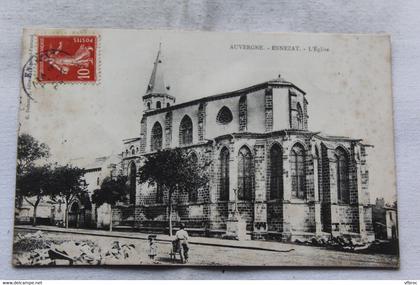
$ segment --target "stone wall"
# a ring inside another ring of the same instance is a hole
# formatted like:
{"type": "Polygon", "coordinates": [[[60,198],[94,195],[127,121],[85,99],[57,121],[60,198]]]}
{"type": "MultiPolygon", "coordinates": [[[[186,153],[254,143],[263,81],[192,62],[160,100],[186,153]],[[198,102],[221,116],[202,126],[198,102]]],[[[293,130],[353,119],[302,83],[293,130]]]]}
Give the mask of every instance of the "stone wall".
{"type": "MultiPolygon", "coordinates": [[[[188,192],[180,191],[175,191],[172,196],[173,206],[172,216],[175,226],[181,222],[186,223],[187,228],[206,228],[210,215],[210,192],[208,187],[203,187],[197,190],[197,201],[193,202],[189,200],[188,192]]],[[[169,194],[167,189],[162,189],[163,199],[158,200],[158,185],[138,184],[137,195],[136,227],[150,229],[155,227],[156,229],[166,224],[163,222],[168,220],[167,215],[167,206],[169,194]]],[[[186,152],[194,152],[197,156],[199,165],[206,165],[211,158],[211,153],[206,145],[190,148],[186,148],[186,152]]]]}
{"type": "Polygon", "coordinates": [[[133,227],[135,223],[135,206],[134,206],[117,205],[112,208],[113,225],[114,229],[115,227],[124,226],[133,227]]]}
{"type": "Polygon", "coordinates": [[[304,232],[312,233],[315,232],[315,209],[313,205],[305,203],[285,203],[283,207],[285,210],[284,219],[289,225],[291,234],[300,234],[304,232]]]}
{"type": "MultiPolygon", "coordinates": [[[[242,219],[246,221],[247,231],[252,233],[253,238],[281,238],[285,240],[292,240],[324,233],[334,232],[335,234],[350,233],[358,234],[361,229],[359,223],[365,224],[368,232],[371,227],[371,215],[365,210],[362,218],[360,218],[357,196],[358,187],[356,158],[359,144],[355,144],[352,151],[350,141],[335,142],[331,141],[326,141],[321,138],[313,139],[312,133],[298,131],[286,133],[278,133],[262,138],[256,138],[246,134],[228,137],[205,144],[186,147],[186,151],[195,152],[200,163],[208,165],[209,177],[209,186],[198,190],[198,198],[196,202],[189,201],[188,193],[174,193],[173,221],[175,228],[181,221],[195,234],[221,236],[226,229],[226,222],[230,214],[235,208],[235,201],[233,189],[237,188],[237,174],[238,152],[241,147],[245,145],[251,149],[253,160],[253,190],[252,201],[237,201],[236,208],[242,219]],[[335,150],[338,146],[346,148],[350,154],[349,179],[353,179],[351,186],[354,192],[350,205],[338,205],[337,201],[335,161],[333,155],[335,150]],[[291,198],[291,180],[290,151],[297,142],[305,148],[305,187],[306,195],[303,199],[291,198]],[[270,180],[270,167],[269,152],[274,143],[280,145],[283,152],[283,186],[284,196],[278,199],[269,200],[270,180]],[[229,148],[230,158],[230,190],[229,201],[220,201],[220,151],[225,147],[229,148]]],[[[141,185],[138,190],[138,204],[136,210],[136,226],[143,230],[167,228],[167,192],[164,193],[163,203],[156,203],[156,186],[141,185]]],[[[365,168],[361,173],[367,173],[365,168]]]]}
{"type": "Polygon", "coordinates": [[[268,231],[271,232],[279,232],[279,233],[283,232],[283,204],[281,201],[277,200],[272,200],[274,201],[268,201],[267,204],[267,221],[268,231]]]}

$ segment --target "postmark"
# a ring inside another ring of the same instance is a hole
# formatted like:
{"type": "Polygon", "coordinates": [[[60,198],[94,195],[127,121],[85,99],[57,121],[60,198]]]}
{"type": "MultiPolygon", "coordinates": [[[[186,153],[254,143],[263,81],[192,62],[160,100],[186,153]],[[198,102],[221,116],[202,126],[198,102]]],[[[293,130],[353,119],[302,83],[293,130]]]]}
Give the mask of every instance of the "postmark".
{"type": "Polygon", "coordinates": [[[40,83],[57,83],[55,82],[67,83],[90,82],[95,83],[97,79],[97,35],[40,35],[36,37],[38,41],[37,54],[37,81],[40,83]]]}

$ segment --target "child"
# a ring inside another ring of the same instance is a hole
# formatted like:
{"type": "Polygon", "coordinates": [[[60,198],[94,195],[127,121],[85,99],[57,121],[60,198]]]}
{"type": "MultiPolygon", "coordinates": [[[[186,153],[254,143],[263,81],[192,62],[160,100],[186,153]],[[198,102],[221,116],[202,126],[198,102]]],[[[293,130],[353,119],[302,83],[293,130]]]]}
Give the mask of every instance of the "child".
{"type": "Polygon", "coordinates": [[[153,261],[153,263],[157,263],[157,261],[155,261],[155,257],[157,254],[157,244],[155,238],[156,240],[156,235],[150,235],[148,236],[149,244],[149,254],[148,254],[151,261],[153,261]]]}

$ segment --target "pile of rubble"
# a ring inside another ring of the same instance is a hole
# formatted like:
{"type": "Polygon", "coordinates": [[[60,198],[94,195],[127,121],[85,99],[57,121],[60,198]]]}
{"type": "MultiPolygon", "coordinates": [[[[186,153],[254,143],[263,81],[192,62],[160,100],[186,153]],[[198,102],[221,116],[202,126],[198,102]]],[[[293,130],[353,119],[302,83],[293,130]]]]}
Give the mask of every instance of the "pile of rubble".
{"type": "Polygon", "coordinates": [[[24,235],[20,233],[19,232],[16,236],[16,240],[19,241],[25,239],[42,239],[43,237],[42,231],[38,230],[40,231],[38,231],[34,233],[28,233],[24,235]]]}
{"type": "Polygon", "coordinates": [[[313,238],[310,240],[301,241],[301,240],[296,239],[294,243],[315,246],[322,246],[330,249],[346,251],[361,251],[368,250],[370,246],[370,243],[363,243],[353,239],[349,238],[347,239],[338,235],[337,237],[325,237],[313,238]]]}
{"type": "Polygon", "coordinates": [[[140,264],[141,262],[140,257],[136,249],[134,244],[121,243],[118,241],[114,241],[110,247],[106,247],[99,250],[101,260],[100,264],[117,264],[121,263],[126,264],[140,264]]]}
{"type": "Polygon", "coordinates": [[[49,246],[49,242],[43,238],[42,232],[40,231],[35,232],[37,233],[29,233],[24,235],[19,233],[15,236],[14,242],[13,246],[15,251],[29,252],[35,249],[44,248],[48,246],[49,246]]]}
{"type": "Polygon", "coordinates": [[[59,242],[45,241],[41,231],[39,231],[33,234],[31,233],[25,235],[17,234],[15,241],[14,246],[18,246],[22,249],[23,253],[16,256],[16,265],[88,265],[111,264],[118,264],[122,263],[129,264],[137,264],[141,263],[139,256],[134,244],[121,243],[118,241],[113,241],[111,245],[105,245],[100,247],[95,243],[91,241],[82,241],[78,242],[72,241],[59,242]],[[25,250],[25,245],[29,245],[27,250],[25,250]]]}

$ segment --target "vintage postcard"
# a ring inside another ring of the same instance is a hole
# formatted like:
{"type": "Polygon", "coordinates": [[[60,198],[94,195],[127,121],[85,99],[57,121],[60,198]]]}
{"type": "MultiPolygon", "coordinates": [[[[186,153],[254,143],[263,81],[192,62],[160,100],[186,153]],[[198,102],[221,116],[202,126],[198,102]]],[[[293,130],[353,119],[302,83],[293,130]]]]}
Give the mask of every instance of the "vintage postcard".
{"type": "Polygon", "coordinates": [[[366,267],[398,268],[399,262],[397,203],[394,152],[390,38],[386,35],[340,34],[232,33],[95,29],[52,29],[32,28],[23,31],[20,103],[13,265],[20,266],[61,265],[143,265],[366,267]]]}

